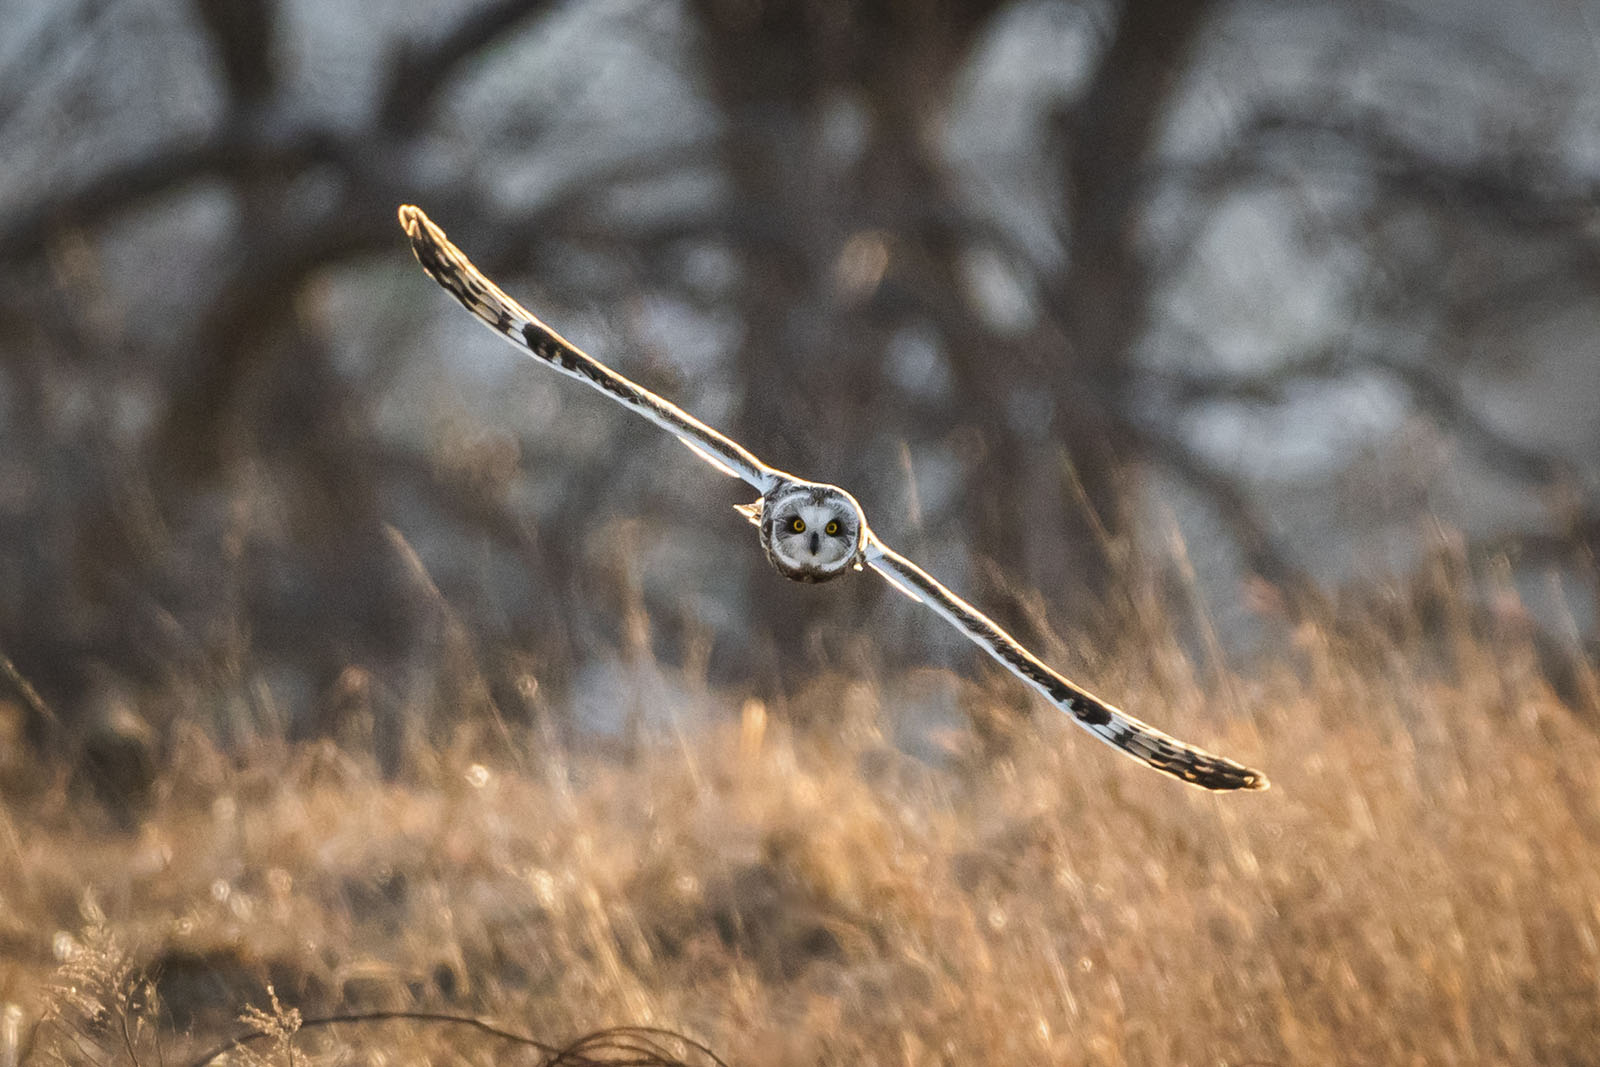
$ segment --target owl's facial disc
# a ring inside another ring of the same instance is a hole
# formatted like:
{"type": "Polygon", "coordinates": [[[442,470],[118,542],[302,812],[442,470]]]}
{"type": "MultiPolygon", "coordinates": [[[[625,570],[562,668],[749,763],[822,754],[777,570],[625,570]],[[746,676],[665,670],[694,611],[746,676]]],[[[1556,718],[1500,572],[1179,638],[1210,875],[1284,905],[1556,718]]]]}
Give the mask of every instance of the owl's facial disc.
{"type": "Polygon", "coordinates": [[[812,582],[827,580],[849,570],[859,555],[864,524],[859,506],[849,494],[835,487],[817,484],[792,486],[779,494],[763,508],[762,535],[768,557],[781,574],[794,580],[812,582]]]}

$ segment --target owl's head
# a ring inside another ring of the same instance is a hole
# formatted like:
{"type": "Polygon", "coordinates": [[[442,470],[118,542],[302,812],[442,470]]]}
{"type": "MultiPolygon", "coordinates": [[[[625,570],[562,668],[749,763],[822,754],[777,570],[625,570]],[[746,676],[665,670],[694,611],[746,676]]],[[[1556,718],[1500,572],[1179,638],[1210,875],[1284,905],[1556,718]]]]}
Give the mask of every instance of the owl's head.
{"type": "Polygon", "coordinates": [[[776,490],[761,502],[760,523],[763,546],[770,561],[781,574],[795,581],[818,582],[829,580],[859,564],[866,528],[860,505],[850,494],[835,486],[818,483],[792,483],[776,490]]]}

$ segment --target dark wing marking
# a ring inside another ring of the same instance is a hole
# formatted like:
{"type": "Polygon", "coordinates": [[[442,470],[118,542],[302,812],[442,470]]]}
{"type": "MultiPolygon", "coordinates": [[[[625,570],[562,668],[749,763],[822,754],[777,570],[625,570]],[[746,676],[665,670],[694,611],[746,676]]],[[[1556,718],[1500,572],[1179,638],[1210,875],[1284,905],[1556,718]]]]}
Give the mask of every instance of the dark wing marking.
{"type": "Polygon", "coordinates": [[[398,208],[400,222],[424,271],[453,297],[498,334],[558,370],[593,387],[670,432],[704,460],[726,473],[740,478],[765,494],[780,480],[781,473],[767,466],[743,447],[656,394],[617,373],[572,345],[484,276],[419,207],[408,205],[398,208]]]}
{"type": "Polygon", "coordinates": [[[1043,663],[994,622],[906,558],[892,551],[873,535],[868,544],[865,562],[899,590],[926,604],[1001,663],[1046,696],[1055,705],[1104,742],[1151,767],[1197,786],[1213,790],[1264,790],[1270,783],[1260,772],[1181,741],[1125,713],[1075,685],[1043,663]]]}

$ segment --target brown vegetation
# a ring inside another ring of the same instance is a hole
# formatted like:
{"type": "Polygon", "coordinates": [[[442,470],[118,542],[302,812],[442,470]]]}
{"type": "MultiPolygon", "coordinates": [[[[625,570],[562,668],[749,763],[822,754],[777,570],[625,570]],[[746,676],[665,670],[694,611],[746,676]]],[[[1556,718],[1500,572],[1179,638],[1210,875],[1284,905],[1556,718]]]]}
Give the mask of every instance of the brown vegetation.
{"type": "MultiPolygon", "coordinates": [[[[410,750],[398,781],[357,750],[265,740],[233,758],[197,730],[182,735],[137,833],[99,824],[53,779],[8,800],[0,840],[0,1001],[20,1007],[28,1061],[110,1062],[126,1056],[33,1024],[64,1005],[51,968],[81,969],[113,937],[154,980],[141,1040],[163,1025],[166,1063],[240,1029],[239,1011],[276,995],[307,1015],[420,1007],[488,1017],[554,1043],[610,1025],[664,1026],[696,1036],[732,1063],[1582,1063],[1600,1028],[1599,740],[1547,688],[1523,642],[1456,620],[1452,628],[1351,636],[1303,624],[1287,661],[1251,679],[1196,666],[1155,626],[1101,662],[1095,681],[1179,732],[1268,768],[1275,788],[1257,797],[1216,797],[1151,776],[1053,718],[987,734],[923,728],[929,706],[952,693],[978,721],[1006,721],[1015,687],[964,685],[943,674],[872,680],[824,675],[784,706],[685,721],[623,754],[574,750],[480,724],[410,750]]],[[[354,1048],[453,1063],[521,1055],[486,1035],[398,1022],[300,1035],[292,1047],[312,1058],[354,1048]]]]}

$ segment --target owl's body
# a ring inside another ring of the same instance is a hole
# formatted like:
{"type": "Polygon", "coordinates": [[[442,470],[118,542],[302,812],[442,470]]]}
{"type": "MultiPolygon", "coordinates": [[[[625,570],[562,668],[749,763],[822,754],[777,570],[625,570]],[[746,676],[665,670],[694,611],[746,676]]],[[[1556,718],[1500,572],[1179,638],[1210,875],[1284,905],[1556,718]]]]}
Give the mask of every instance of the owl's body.
{"type": "Polygon", "coordinates": [[[906,596],[929,607],[1096,737],[1146,765],[1194,785],[1213,790],[1264,789],[1269,784],[1262,773],[1174,738],[1083,690],[1043,663],[997,624],[909,560],[890,549],[868,527],[861,506],[851,494],[836,486],[804,480],[762,463],[747,449],[571,345],[481,274],[419,208],[400,207],[400,221],[424,270],[472,313],[506,339],[557,370],[587,384],[672,433],[706,462],[758,489],[761,498],[737,509],[758,526],[765,555],[780,575],[798,582],[820,583],[868,566],[906,596]]]}

